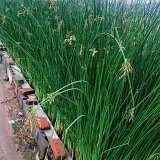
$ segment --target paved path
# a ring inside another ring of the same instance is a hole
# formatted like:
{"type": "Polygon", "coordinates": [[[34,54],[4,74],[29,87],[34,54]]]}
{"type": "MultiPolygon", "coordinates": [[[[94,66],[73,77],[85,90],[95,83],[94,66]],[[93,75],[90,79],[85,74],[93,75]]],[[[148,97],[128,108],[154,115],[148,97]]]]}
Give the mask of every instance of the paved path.
{"type": "MultiPolygon", "coordinates": [[[[18,152],[16,152],[16,148],[14,143],[13,140],[12,130],[10,125],[9,122],[8,113],[7,115],[5,103],[0,103],[0,160],[23,160],[18,152]]],[[[1,65],[0,63],[0,102],[3,102],[6,98],[10,98],[14,96],[13,91],[8,89],[10,87],[8,82],[3,81],[4,76],[5,76],[2,63],[1,65]]]]}

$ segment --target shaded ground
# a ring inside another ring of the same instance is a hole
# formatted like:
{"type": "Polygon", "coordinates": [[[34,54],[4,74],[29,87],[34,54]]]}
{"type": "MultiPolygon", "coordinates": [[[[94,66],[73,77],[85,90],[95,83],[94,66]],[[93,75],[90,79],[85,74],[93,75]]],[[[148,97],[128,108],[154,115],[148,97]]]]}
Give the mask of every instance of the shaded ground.
{"type": "MultiPolygon", "coordinates": [[[[10,88],[9,83],[4,81],[3,79],[5,75],[4,72],[3,67],[4,66],[0,64],[0,160],[22,160],[22,158],[19,152],[16,151],[17,148],[15,144],[13,139],[14,137],[12,133],[12,129],[10,123],[9,124],[8,111],[9,107],[13,107],[13,106],[6,106],[6,104],[2,102],[12,99],[13,97],[14,99],[14,94],[12,90],[10,88]]],[[[14,105],[16,104],[12,104],[14,105]]]]}
{"type": "Polygon", "coordinates": [[[35,144],[35,141],[31,133],[31,128],[28,124],[29,119],[25,119],[19,106],[18,101],[9,83],[9,82],[4,80],[5,76],[4,66],[3,66],[0,61],[0,160],[35,160],[38,152],[38,150],[35,144]],[[20,112],[23,116],[21,118],[17,118],[17,115],[18,117],[20,112]]]}

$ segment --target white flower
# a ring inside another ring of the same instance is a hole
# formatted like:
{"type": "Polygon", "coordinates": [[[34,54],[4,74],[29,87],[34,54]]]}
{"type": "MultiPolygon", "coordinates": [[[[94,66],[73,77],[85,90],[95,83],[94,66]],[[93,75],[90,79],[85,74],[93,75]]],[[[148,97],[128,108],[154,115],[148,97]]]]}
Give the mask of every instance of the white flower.
{"type": "Polygon", "coordinates": [[[70,45],[72,45],[72,42],[75,41],[76,41],[76,39],[75,35],[69,36],[67,35],[65,40],[64,41],[65,45],[67,43],[70,45]]]}
{"type": "Polygon", "coordinates": [[[96,56],[95,55],[98,51],[97,52],[95,48],[92,49],[88,50],[91,52],[92,52],[92,57],[96,56]]]}

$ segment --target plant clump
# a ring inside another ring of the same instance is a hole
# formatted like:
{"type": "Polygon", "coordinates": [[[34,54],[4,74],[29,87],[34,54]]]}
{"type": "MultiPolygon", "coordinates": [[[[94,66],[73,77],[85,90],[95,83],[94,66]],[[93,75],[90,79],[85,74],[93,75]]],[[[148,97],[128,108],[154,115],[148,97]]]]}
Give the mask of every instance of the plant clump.
{"type": "Polygon", "coordinates": [[[83,0],[47,1],[40,0],[36,1],[28,0],[1,0],[0,5],[0,37],[6,47],[21,68],[35,88],[36,94],[42,102],[40,103],[44,108],[50,119],[56,119],[55,126],[58,132],[62,132],[61,138],[76,160],[131,160],[149,160],[160,159],[160,113],[160,105],[159,101],[160,95],[160,43],[159,39],[160,35],[160,2],[144,2],[136,0],[131,3],[117,0],[99,0],[83,0]]]}

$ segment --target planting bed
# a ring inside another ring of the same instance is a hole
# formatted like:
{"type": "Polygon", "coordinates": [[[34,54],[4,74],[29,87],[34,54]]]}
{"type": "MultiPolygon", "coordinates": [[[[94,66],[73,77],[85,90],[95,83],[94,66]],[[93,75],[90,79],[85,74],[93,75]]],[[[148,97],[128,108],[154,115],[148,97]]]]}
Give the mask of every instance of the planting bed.
{"type": "Polygon", "coordinates": [[[2,0],[0,3],[0,12],[1,16],[0,29],[0,37],[5,47],[11,55],[16,64],[5,55],[6,60],[6,70],[11,84],[17,96],[26,116],[31,116],[36,126],[41,126],[41,131],[33,126],[33,133],[36,137],[41,136],[37,140],[38,143],[42,143],[41,152],[43,157],[46,151],[47,145],[44,133],[53,146],[50,148],[58,159],[58,153],[55,148],[61,146],[61,141],[56,145],[52,139],[59,137],[63,142],[67,150],[61,151],[62,156],[68,150],[72,158],[78,160],[102,160],[106,159],[111,160],[135,160],[139,159],[150,160],[158,159],[160,155],[160,101],[160,43],[159,39],[160,35],[160,2],[152,1],[148,2],[135,0],[129,3],[125,1],[115,0],[108,1],[94,0],[60,0],[56,1],[48,0],[37,0],[39,1],[25,0],[21,1],[17,0],[2,0]],[[48,130],[43,131],[44,125],[48,130]],[[40,117],[43,123],[39,124],[40,117]],[[38,121],[33,118],[37,117],[38,121]]]}

